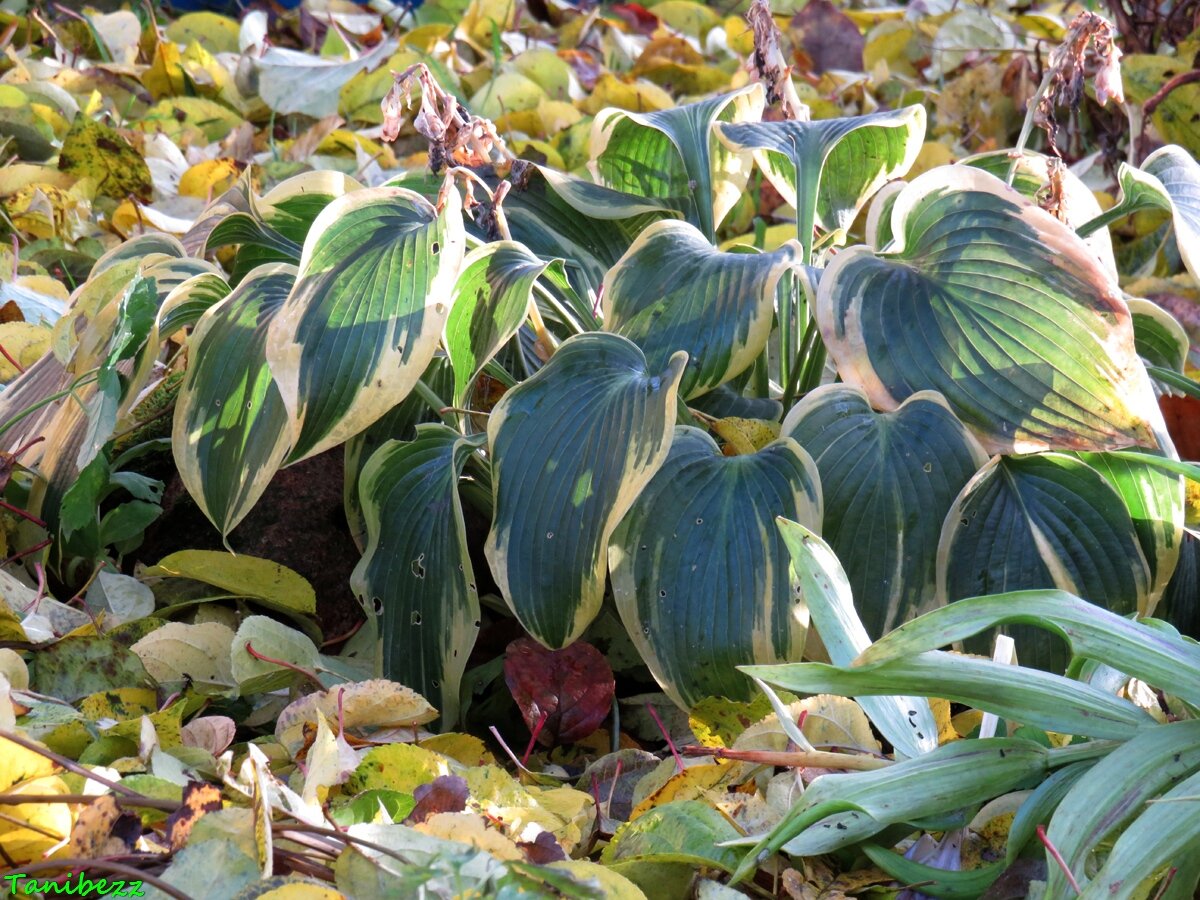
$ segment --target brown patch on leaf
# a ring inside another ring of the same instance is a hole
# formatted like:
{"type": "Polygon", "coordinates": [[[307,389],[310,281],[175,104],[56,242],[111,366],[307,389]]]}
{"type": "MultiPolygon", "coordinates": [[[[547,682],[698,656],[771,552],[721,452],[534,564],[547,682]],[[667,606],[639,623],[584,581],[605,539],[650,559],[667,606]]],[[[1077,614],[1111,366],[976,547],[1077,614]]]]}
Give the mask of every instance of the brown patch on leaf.
{"type": "Polygon", "coordinates": [[[185,846],[196,821],[206,813],[220,811],[222,804],[220,789],[214,785],[194,781],[188,783],[184,788],[181,807],[169,816],[166,822],[166,836],[172,850],[176,852],[185,846]]]}

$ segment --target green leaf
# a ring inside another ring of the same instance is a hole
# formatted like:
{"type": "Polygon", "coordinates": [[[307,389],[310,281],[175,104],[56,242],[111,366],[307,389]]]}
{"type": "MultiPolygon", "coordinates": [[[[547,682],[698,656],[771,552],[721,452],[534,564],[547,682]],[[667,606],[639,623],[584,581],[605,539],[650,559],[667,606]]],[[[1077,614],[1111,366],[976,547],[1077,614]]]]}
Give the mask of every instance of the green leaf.
{"type": "MultiPolygon", "coordinates": [[[[1200,719],[1157,726],[1146,730],[1111,753],[1082,776],[1055,811],[1046,835],[1081,885],[1086,881],[1085,865],[1090,855],[1143,812],[1145,803],[1195,773],[1200,766],[1200,719]]],[[[1061,868],[1048,858],[1047,898],[1066,898],[1074,895],[1061,868]]],[[[1176,804],[1165,804],[1158,809],[1173,816],[1170,827],[1155,834],[1149,842],[1156,845],[1169,840],[1166,833],[1180,828],[1186,818],[1176,804]]],[[[1161,813],[1152,818],[1162,821],[1161,813]]]]}
{"type": "Polygon", "coordinates": [[[606,329],[629,338],[644,351],[651,368],[663,367],[674,352],[686,349],[690,359],[679,388],[685,400],[708,392],[746,370],[762,352],[771,331],[777,287],[798,259],[799,247],[793,241],[772,253],[751,254],[724,252],[713,247],[695,227],[683,222],[663,221],[649,226],[605,276],[602,293],[606,329]]]}
{"type": "Polygon", "coordinates": [[[265,616],[255,615],[244,619],[235,634],[230,653],[232,674],[244,697],[290,687],[302,676],[291,667],[299,667],[311,671],[319,662],[319,651],[310,639],[302,633],[265,616]],[[257,655],[268,657],[276,662],[259,659],[248,650],[249,645],[257,655]]]}
{"type": "MultiPolygon", "coordinates": [[[[666,202],[620,192],[540,166],[519,161],[514,164],[510,179],[513,186],[503,205],[513,239],[523,244],[540,258],[561,258],[565,260],[572,281],[581,294],[598,292],[605,273],[625,252],[641,231],[653,221],[678,215],[666,202]]],[[[589,327],[595,323],[590,314],[587,318],[589,327]]]]}
{"type": "Polygon", "coordinates": [[[556,265],[559,278],[566,284],[561,261],[543,261],[521,244],[513,241],[498,241],[483,245],[467,255],[454,288],[450,313],[445,326],[445,346],[454,370],[453,406],[463,406],[470,387],[484,366],[515,333],[526,318],[536,280],[552,265],[556,265]]]}
{"type": "Polygon", "coordinates": [[[606,865],[637,860],[663,862],[683,862],[698,866],[718,868],[728,873],[735,868],[742,853],[736,848],[717,845],[741,836],[732,824],[710,804],[696,800],[671,802],[654,807],[634,820],[621,826],[601,854],[601,862],[606,865]]]}
{"type": "Polygon", "coordinates": [[[923,144],[927,119],[923,105],[913,105],[902,109],[855,116],[804,122],[793,120],[717,125],[717,131],[724,145],[736,151],[753,150],[759,168],[784,199],[797,209],[798,238],[804,249],[802,262],[809,264],[813,243],[813,225],[818,225],[840,245],[860,209],[880,187],[892,179],[903,176],[913,164],[923,144]]]}
{"type": "Polygon", "coordinates": [[[590,333],[569,338],[537,374],[506,393],[493,410],[488,427],[489,451],[493,465],[494,518],[485,549],[495,580],[510,607],[530,634],[550,648],[560,648],[577,638],[600,610],[605,584],[605,554],[612,532],[667,456],[676,419],[678,385],[687,359],[684,353],[674,355],[660,375],[648,369],[643,353],[626,338],[606,333],[590,333]]]}
{"type": "Polygon", "coordinates": [[[716,122],[757,121],[764,106],[763,88],[756,84],[737,91],[682,106],[645,113],[635,113],[613,108],[602,109],[593,122],[589,168],[600,184],[638,196],[666,200],[685,213],[688,220],[711,242],[717,227],[738,200],[750,174],[744,152],[719,144],[712,128],[716,122]]]}
{"type": "Polygon", "coordinates": [[[317,217],[306,241],[296,284],[269,327],[267,357],[292,423],[293,463],[339,444],[382,416],[410,391],[437,350],[465,244],[458,190],[449,189],[441,213],[416,193],[402,189],[384,187],[360,190],[336,199],[317,217]]]}
{"type": "MultiPolygon", "coordinates": [[[[1155,724],[1153,719],[1135,705],[1096,688],[1057,675],[1033,669],[996,663],[992,660],[936,651],[928,651],[868,668],[811,663],[744,667],[742,671],[786,690],[805,694],[830,693],[853,697],[911,695],[944,698],[1013,721],[1050,731],[1122,740],[1132,737],[1138,730],[1155,724]]],[[[922,731],[917,737],[929,737],[922,731]]]]}
{"type": "MultiPolygon", "coordinates": [[[[1060,588],[1116,613],[1133,613],[1144,607],[1150,586],[1149,568],[1138,540],[1138,533],[1119,494],[1100,473],[1078,459],[1062,454],[1049,453],[1023,457],[997,457],[987,464],[963,490],[945,518],[938,554],[938,596],[942,603],[988,594],[1028,589],[1060,588]]],[[[1048,668],[1062,668],[1061,645],[1045,633],[1016,630],[1021,659],[1048,668]]]]}
{"type": "Polygon", "coordinates": [[[1090,881],[1079,896],[1091,900],[1129,900],[1143,896],[1146,888],[1161,882],[1182,861],[1191,859],[1200,841],[1200,817],[1186,812],[1193,809],[1200,790],[1200,773],[1194,773],[1154,800],[1118,838],[1099,872],[1090,881]]]}
{"type": "Polygon", "coordinates": [[[385,677],[409,686],[438,705],[443,730],[457,721],[460,683],[478,631],[480,610],[458,491],[458,481],[466,458],[480,446],[482,439],[465,439],[452,429],[440,424],[418,424],[416,439],[408,442],[391,441],[375,451],[364,468],[358,485],[368,538],[366,550],[350,578],[353,589],[368,610],[374,607],[381,617],[382,658],[385,677]]]}
{"type": "MultiPolygon", "coordinates": [[[[985,801],[1007,792],[1026,781],[1044,774],[1050,763],[1049,750],[1034,742],[1011,738],[990,738],[952,742],[918,757],[872,771],[821,777],[812,783],[784,820],[747,856],[734,876],[735,882],[751,874],[761,861],[792,839],[831,814],[844,811],[865,813],[882,826],[938,815],[985,801]]],[[[859,839],[853,835],[845,843],[859,839]]]]}
{"type": "MultiPolygon", "coordinates": [[[[973,166],[1005,180],[1013,169],[1012,187],[1029,200],[1036,202],[1047,193],[1051,179],[1048,156],[1027,150],[1014,160],[1011,150],[1004,149],[981,153],[966,157],[957,164],[973,166]]],[[[1060,174],[1063,200],[1061,209],[1064,223],[1084,236],[1081,227],[1103,213],[1095,195],[1079,176],[1064,166],[1060,174]]],[[[1086,235],[1085,241],[1111,274],[1117,274],[1117,268],[1111,236],[1105,228],[1086,235]]]]}
{"type": "Polygon", "coordinates": [[[797,584],[788,574],[788,551],[774,524],[775,515],[783,514],[815,526],[821,520],[821,500],[815,467],[807,453],[791,439],[778,440],[752,455],[724,457],[711,437],[695,428],[678,427],[667,458],[613,534],[608,551],[614,598],[625,627],[660,685],[684,709],[711,695],[750,700],[755,686],[735,669],[740,664],[778,662],[796,658],[802,653],[809,618],[797,584]]]}
{"type": "Polygon", "coordinates": [[[898,663],[913,655],[949,645],[999,625],[1020,623],[1052,631],[1068,643],[1073,655],[1093,659],[1154,686],[1163,688],[1193,704],[1200,704],[1200,647],[1163,629],[1149,627],[1100,608],[1062,590],[1040,590],[968,598],[929,613],[896,629],[859,655],[852,665],[866,669],[887,663],[898,663]]]}
{"type": "Polygon", "coordinates": [[[1190,346],[1189,336],[1177,319],[1169,312],[1151,301],[1133,297],[1126,297],[1132,318],[1137,350],[1139,355],[1148,365],[1171,369],[1183,374],[1190,346]]]}
{"type": "Polygon", "coordinates": [[[185,550],[170,554],[143,574],[147,577],[174,577],[191,579],[220,588],[235,596],[252,598],[271,609],[298,614],[312,614],[316,612],[316,595],[308,581],[292,570],[272,561],[251,556],[204,550],[185,550]]]}
{"type": "Polygon", "coordinates": [[[1177,246],[1185,264],[1194,277],[1200,278],[1200,251],[1196,248],[1200,240],[1200,165],[1191,154],[1177,146],[1169,145],[1152,153],[1142,164],[1142,170],[1157,181],[1170,202],[1177,246]]]}
{"type": "Polygon", "coordinates": [[[71,703],[94,693],[128,687],[152,687],[153,683],[139,658],[125,646],[106,634],[89,636],[67,637],[38,652],[31,668],[31,688],[39,693],[71,703]]]}
{"type": "MultiPolygon", "coordinates": [[[[360,549],[365,548],[366,527],[358,490],[361,471],[373,453],[387,442],[393,440],[409,441],[415,437],[418,423],[437,421],[438,416],[423,396],[414,391],[373,424],[346,442],[344,467],[343,504],[352,537],[360,549]]],[[[422,376],[423,383],[439,398],[449,397],[453,388],[453,372],[447,357],[435,357],[422,376]]]]}
{"type": "Polygon", "coordinates": [[[160,336],[169,337],[182,329],[196,324],[207,310],[230,293],[230,285],[217,273],[206,272],[192,276],[173,288],[163,302],[158,311],[157,325],[160,336]]]}
{"type": "Polygon", "coordinates": [[[928,391],[912,395],[892,413],[875,413],[863,391],[847,385],[827,385],[810,392],[787,416],[781,429],[809,451],[818,467],[825,506],[822,533],[844,568],[868,634],[877,637],[934,605],[935,567],[941,524],[956,496],[986,460],[986,455],[939,394],[928,391]]]}
{"type": "Polygon", "coordinates": [[[1145,603],[1138,606],[1142,615],[1152,615],[1168,585],[1179,561],[1185,518],[1185,479],[1170,474],[1152,465],[1130,458],[1133,453],[1118,457],[1108,453],[1082,453],[1080,458],[1104,477],[1120,496],[1130,515],[1149,568],[1150,582],[1145,603]]]}
{"type": "Polygon", "coordinates": [[[989,174],[966,166],[928,171],[902,190],[892,210],[892,230],[896,237],[886,254],[855,246],[840,253],[824,273],[818,287],[816,314],[825,342],[846,382],[862,387],[875,407],[890,410],[921,389],[940,390],[957,416],[974,431],[989,452],[1029,452],[1051,448],[1113,449],[1134,444],[1156,446],[1149,421],[1154,402],[1149,380],[1136,354],[1129,311],[1114,280],[1088,247],[1071,230],[989,174]]]}
{"type": "Polygon", "coordinates": [[[1081,776],[1096,764],[1093,759],[1070,764],[1054,772],[1029,794],[1017,809],[1010,827],[1006,844],[1006,863],[1011,866],[1018,858],[1025,846],[1035,839],[1037,826],[1048,824],[1054,811],[1081,776]]]}
{"type": "MultiPolygon", "coordinates": [[[[832,548],[813,532],[798,523],[780,517],[775,521],[790,553],[792,571],[800,583],[812,621],[834,665],[847,666],[872,643],[856,610],[847,576],[832,548]]],[[[916,757],[937,748],[937,726],[929,703],[921,696],[864,696],[855,698],[878,729],[892,744],[899,756],[916,757]]]]}
{"type": "Polygon", "coordinates": [[[867,843],[862,846],[863,853],[877,866],[903,884],[920,884],[920,893],[942,900],[975,900],[983,895],[1006,868],[1003,862],[982,865],[978,868],[967,870],[950,870],[916,862],[876,844],[867,843]]]}
{"type": "Polygon", "coordinates": [[[243,280],[232,293],[209,308],[195,328],[190,341],[190,362],[176,402],[172,435],[172,449],[181,480],[205,516],[226,537],[256,504],[290,450],[288,412],[266,361],[268,331],[295,282],[296,269],[288,264],[261,266],[243,280]]]}

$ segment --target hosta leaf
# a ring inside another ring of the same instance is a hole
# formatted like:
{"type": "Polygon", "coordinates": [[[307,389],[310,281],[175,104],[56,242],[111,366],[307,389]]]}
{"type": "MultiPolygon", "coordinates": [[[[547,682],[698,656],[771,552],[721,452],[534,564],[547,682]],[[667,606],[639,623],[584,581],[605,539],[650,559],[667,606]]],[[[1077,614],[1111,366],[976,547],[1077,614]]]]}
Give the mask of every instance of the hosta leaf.
{"type": "MultiPolygon", "coordinates": [[[[815,781],[779,825],[744,859],[734,876],[735,882],[750,874],[769,854],[832,814],[849,810],[868,815],[882,826],[938,815],[999,796],[1030,779],[1044,775],[1051,761],[1047,749],[1033,742],[1009,737],[953,742],[924,755],[873,771],[821,777],[815,781]]],[[[846,829],[847,844],[861,839],[846,829]]]]}
{"type": "MultiPolygon", "coordinates": [[[[360,549],[365,547],[366,529],[359,498],[358,485],[361,471],[372,454],[389,440],[410,441],[415,437],[418,423],[437,421],[438,416],[424,397],[414,391],[366,429],[348,440],[345,445],[343,493],[343,505],[352,536],[360,549]]],[[[450,397],[453,387],[453,373],[447,357],[434,357],[421,379],[439,399],[450,397]]]]}
{"type": "Polygon", "coordinates": [[[478,630],[480,608],[458,493],[458,481],[465,461],[482,441],[467,439],[443,424],[419,424],[415,441],[389,441],[373,454],[362,471],[359,489],[369,542],[350,582],[366,608],[379,611],[384,675],[433,700],[441,712],[443,729],[457,720],[459,685],[478,630]]]}
{"type": "MultiPolygon", "coordinates": [[[[833,550],[817,535],[799,523],[779,517],[776,524],[791,555],[792,571],[802,588],[812,621],[832,662],[844,667],[870,646],[871,641],[856,611],[847,577],[833,550]]],[[[937,725],[928,702],[921,696],[863,696],[856,699],[878,729],[891,742],[899,756],[916,757],[937,747],[937,725]]]]}
{"type": "Polygon", "coordinates": [[[687,398],[706,393],[745,370],[761,353],[771,330],[777,285],[798,257],[799,246],[791,242],[773,253],[752,254],[727,252],[714,248],[696,228],[684,222],[662,221],[648,227],[603,279],[604,328],[629,338],[645,351],[650,367],[661,368],[675,351],[686,350],[690,358],[680,386],[680,395],[687,398]]]}
{"type": "Polygon", "coordinates": [[[317,217],[306,241],[297,283],[270,327],[267,354],[290,417],[293,444],[290,461],[303,459],[344,441],[382,416],[411,390],[437,349],[465,244],[458,191],[449,190],[441,213],[419,195],[403,189],[382,187],[362,190],[336,199],[317,217]]]}
{"type": "MultiPolygon", "coordinates": [[[[997,457],[987,464],[963,490],[945,518],[938,554],[938,594],[940,602],[1023,589],[1060,588],[1120,614],[1136,612],[1149,593],[1149,570],[1129,514],[1116,490],[1095,470],[1079,460],[1059,453],[1024,457],[997,457]]],[[[1024,629],[1017,632],[1020,657],[1044,667],[1061,667],[1060,645],[1048,636],[1024,629]]]]}
{"type": "Polygon", "coordinates": [[[230,293],[230,286],[220,275],[212,272],[205,272],[190,277],[172,289],[159,308],[157,323],[159,334],[165,337],[172,335],[182,329],[196,324],[207,310],[230,293]]]}
{"type": "Polygon", "coordinates": [[[565,280],[560,261],[548,262],[535,257],[524,245],[511,241],[497,241],[482,246],[468,254],[454,288],[450,312],[445,329],[445,345],[454,370],[453,406],[462,406],[472,383],[484,366],[516,332],[526,317],[537,278],[553,264],[560,280],[565,280]]]}
{"type": "Polygon", "coordinates": [[[567,339],[540,372],[506,393],[493,410],[488,427],[489,450],[493,465],[494,518],[485,551],[499,590],[527,631],[546,646],[559,649],[578,637],[600,609],[605,585],[605,554],[611,534],[666,457],[675,425],[678,385],[687,359],[684,353],[674,355],[660,374],[648,369],[642,352],[624,337],[595,332],[567,339]]]}
{"type": "Polygon", "coordinates": [[[1200,164],[1187,150],[1171,145],[1152,152],[1140,166],[1145,173],[1156,179],[1171,203],[1171,217],[1175,224],[1175,243],[1180,249],[1180,255],[1192,276],[1200,279],[1200,164]]]}
{"type": "MultiPolygon", "coordinates": [[[[1056,810],[1046,834],[1050,842],[1058,851],[1080,885],[1086,881],[1085,863],[1102,842],[1109,839],[1143,812],[1146,803],[1200,769],[1200,720],[1172,723],[1148,729],[1107,756],[1081,777],[1056,810]]],[[[1046,898],[1066,898],[1076,896],[1062,870],[1051,861],[1048,867],[1046,898]]],[[[1168,810],[1178,804],[1164,804],[1156,808],[1168,810]]],[[[1172,810],[1178,818],[1181,810],[1172,810]]],[[[1163,835],[1155,835],[1156,843],[1163,835]]]]}
{"type": "Polygon", "coordinates": [[[1142,550],[1149,568],[1150,581],[1145,601],[1139,603],[1139,614],[1152,615],[1172,576],[1179,560],[1185,516],[1185,483],[1183,479],[1150,464],[1137,461],[1128,454],[1119,456],[1101,452],[1080,454],[1080,458],[1104,477],[1120,496],[1132,520],[1142,550]]]}
{"type": "Polygon", "coordinates": [[[565,260],[572,281],[581,294],[598,291],[605,272],[623,255],[640,232],[651,222],[678,215],[666,202],[613,190],[533,164],[519,162],[514,164],[511,180],[513,187],[503,204],[512,236],[541,258],[561,258],[565,260]]]}
{"type": "Polygon", "coordinates": [[[1121,195],[1112,209],[1097,217],[1082,230],[1087,231],[1141,209],[1161,209],[1171,212],[1180,257],[1193,276],[1200,277],[1200,252],[1196,249],[1200,241],[1200,164],[1184,148],[1169,144],[1152,153],[1137,170],[1123,163],[1118,173],[1121,195]]]}
{"type": "Polygon", "coordinates": [[[813,225],[818,225],[840,243],[861,208],[877,190],[890,180],[904,175],[912,165],[923,144],[926,122],[925,107],[914,105],[897,110],[807,122],[795,120],[716,125],[718,133],[725,146],[738,151],[754,150],[759,168],[784,199],[797,209],[798,236],[807,257],[813,246],[813,225]]]}
{"type": "Polygon", "coordinates": [[[740,196],[749,176],[748,154],[719,144],[712,128],[717,121],[737,122],[758,120],[765,100],[761,86],[756,84],[743,89],[690,104],[646,113],[635,113],[607,107],[596,115],[592,130],[589,168],[600,184],[638,196],[666,200],[686,214],[687,219],[711,241],[718,226],[740,196]]]}
{"type": "Polygon", "coordinates": [[[1127,296],[1126,301],[1132,317],[1137,352],[1147,365],[1170,369],[1183,374],[1190,347],[1189,336],[1177,319],[1169,312],[1151,301],[1127,296]]]}
{"type": "MultiPolygon", "coordinates": [[[[1102,213],[1098,200],[1080,177],[1064,167],[1061,176],[1063,222],[1071,228],[1076,230],[1102,213]]],[[[1046,193],[1050,181],[1049,156],[1026,150],[1016,161],[1012,184],[1015,189],[1028,199],[1035,202],[1046,193]]],[[[967,157],[958,163],[980,169],[1005,180],[1015,161],[1008,150],[996,150],[967,157]]],[[[1111,236],[1105,228],[1089,234],[1085,240],[1098,258],[1114,276],[1117,271],[1111,236]]]]}
{"type": "Polygon", "coordinates": [[[207,518],[226,536],[253,507],[290,450],[287,411],[267,364],[266,349],[269,327],[295,283],[296,269],[290,265],[274,264],[254,270],[229,296],[212,306],[201,318],[190,340],[190,362],[176,403],[171,445],[182,482],[207,518]]]}
{"type": "Polygon", "coordinates": [[[1074,655],[1096,660],[1157,687],[1164,687],[1189,702],[1200,703],[1200,647],[1163,629],[1148,627],[1098,607],[1062,590],[1020,591],[965,599],[934,611],[904,625],[874,643],[853,662],[854,667],[869,668],[886,662],[898,662],[915,654],[945,646],[1001,624],[1021,623],[1052,631],[1068,642],[1074,655]]]}
{"type": "Polygon", "coordinates": [[[822,532],[843,565],[867,632],[876,638],[934,604],[935,566],[942,520],[961,489],[987,459],[981,448],[936,392],[920,392],[908,398],[894,413],[875,413],[861,390],[845,385],[827,385],[810,392],[786,417],[782,430],[812,454],[819,470],[825,509],[822,532]]]}
{"type": "Polygon", "coordinates": [[[864,247],[846,249],[835,258],[818,284],[816,314],[825,342],[847,382],[860,386],[878,409],[893,409],[919,389],[940,390],[956,414],[992,452],[1030,452],[1049,448],[1113,449],[1134,444],[1155,446],[1148,417],[1154,401],[1146,373],[1136,355],[1129,312],[1115,282],[1085,243],[1071,230],[989,174],[969,167],[939,168],[921,175],[897,196],[893,211],[891,252],[876,254],[864,247]]]}
{"type": "Polygon", "coordinates": [[[939,651],[927,651],[869,668],[810,663],[743,667],[744,672],[783,689],[803,694],[832,693],[854,697],[889,696],[899,693],[947,699],[1024,724],[1065,733],[1120,740],[1132,737],[1138,730],[1156,724],[1148,714],[1132,704],[1100,689],[1047,672],[997,663],[991,660],[939,651]]]}
{"type": "Polygon", "coordinates": [[[812,459],[791,439],[776,440],[753,455],[724,457],[710,436],[695,428],[679,427],[666,460],[642,492],[613,535],[608,552],[615,601],[625,627],[661,686],[684,709],[710,695],[747,700],[755,694],[753,683],[734,668],[740,664],[780,662],[799,657],[802,651],[809,618],[796,581],[788,575],[788,551],[773,522],[778,513],[816,526],[821,520],[820,490],[812,459]]]}

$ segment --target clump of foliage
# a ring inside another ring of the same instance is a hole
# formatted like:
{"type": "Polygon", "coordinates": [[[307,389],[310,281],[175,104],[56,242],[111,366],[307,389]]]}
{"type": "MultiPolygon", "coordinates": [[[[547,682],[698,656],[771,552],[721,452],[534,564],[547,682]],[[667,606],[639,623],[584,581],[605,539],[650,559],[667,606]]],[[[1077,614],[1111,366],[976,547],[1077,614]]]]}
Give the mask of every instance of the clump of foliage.
{"type": "MultiPolygon", "coordinates": [[[[1163,411],[1199,395],[1184,318],[1200,267],[1200,168],[1172,110],[1190,86],[1147,55],[1123,71],[1111,26],[1096,14],[1016,26],[972,8],[942,16],[927,60],[912,22],[810,2],[787,25],[756,0],[745,25],[681,0],[595,19],[555,9],[561,44],[505,57],[513,10],[475,0],[459,23],[405,21],[401,43],[342,8],[300,14],[296,33],[321,53],[268,46],[266,15],[141,20],[132,12],[69,15],[60,35],[37,14],[12,19],[14,32],[105,63],[76,75],[133,67],[151,98],[131,133],[102,120],[99,91],[81,105],[32,49],[0,84],[17,163],[1,186],[15,247],[0,340],[13,373],[0,399],[6,569],[0,569],[0,844],[7,866],[32,879],[78,870],[142,878],[157,895],[182,896],[220,870],[219,896],[397,895],[676,896],[782,892],[795,897],[915,890],[934,896],[1190,897],[1200,879],[1200,819],[1178,815],[1198,786],[1197,541],[1188,526],[1200,473],[1163,411]],[[226,541],[283,468],[331,451],[344,454],[346,519],[363,554],[351,578],[365,624],[330,642],[314,622],[318,598],[305,578],[268,560],[185,547],[146,566],[136,551],[162,510],[166,452],[172,475],[226,541]],[[1022,120],[960,122],[996,136],[965,154],[950,83],[930,111],[920,87],[952,74],[977,87],[1007,53],[1029,109],[1022,120]],[[874,61],[877,95],[842,110],[791,73],[787,47],[827,87],[842,60],[874,61]],[[1126,162],[1102,154],[1077,175],[1062,160],[1083,137],[1131,148],[1126,162]],[[494,727],[487,742],[465,729],[519,714],[530,735],[520,758],[494,727]],[[1139,93],[1146,118],[1118,138],[1105,106],[1139,93]],[[1057,42],[1041,72],[1017,51],[1043,29],[1057,42]],[[599,50],[641,53],[621,78],[598,67],[599,50]],[[1104,207],[1092,190],[1107,162],[1115,179],[1104,207]],[[616,699],[629,683],[653,692],[616,699]]],[[[1193,41],[1167,16],[1158,40],[1193,41]]]]}

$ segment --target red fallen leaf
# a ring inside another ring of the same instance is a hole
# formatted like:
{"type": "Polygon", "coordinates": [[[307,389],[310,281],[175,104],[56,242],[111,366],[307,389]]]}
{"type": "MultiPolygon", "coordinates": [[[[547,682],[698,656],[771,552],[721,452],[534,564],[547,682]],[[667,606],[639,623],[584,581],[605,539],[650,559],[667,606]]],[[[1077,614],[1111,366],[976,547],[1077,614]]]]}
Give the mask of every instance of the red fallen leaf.
{"type": "Polygon", "coordinates": [[[465,809],[469,795],[468,783],[461,776],[443,775],[426,784],[420,785],[413,790],[413,797],[416,801],[416,805],[403,823],[407,825],[420,824],[434,814],[448,812],[460,812],[465,809]]]}
{"type": "Polygon", "coordinates": [[[524,854],[528,862],[535,865],[548,865],[554,862],[568,859],[567,855],[561,846],[549,831],[541,831],[533,842],[518,842],[518,847],[524,854]]]}
{"type": "Polygon", "coordinates": [[[596,730],[610,713],[615,687],[612,669],[605,658],[596,648],[581,640],[561,650],[550,651],[530,638],[521,638],[508,645],[504,665],[505,681],[527,725],[545,747],[582,740],[596,730]]]}
{"type": "Polygon", "coordinates": [[[659,18],[639,3],[625,3],[611,6],[609,11],[628,23],[636,32],[645,35],[651,35],[659,26],[659,18]]]}
{"type": "Polygon", "coordinates": [[[849,17],[828,0],[811,0],[791,20],[789,30],[801,32],[802,38],[798,43],[811,61],[811,71],[819,74],[831,69],[859,71],[863,68],[863,50],[866,42],[863,34],[849,17]]]}
{"type": "Polygon", "coordinates": [[[1172,397],[1164,396],[1159,398],[1159,406],[1163,413],[1168,430],[1181,458],[1185,460],[1200,460],[1200,400],[1190,397],[1172,397]]]}

